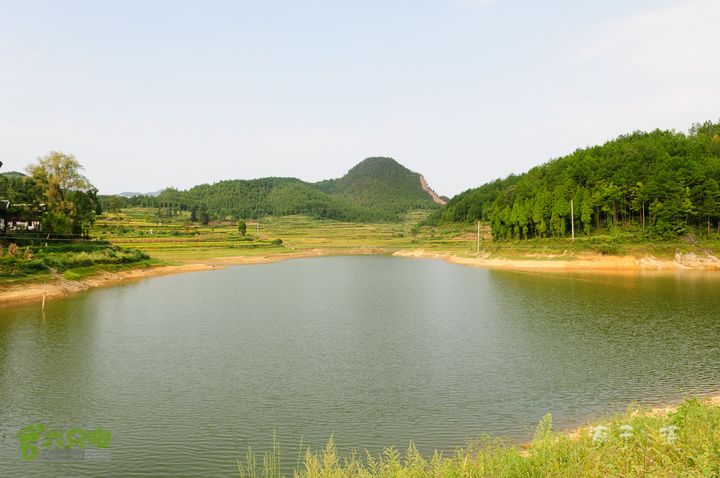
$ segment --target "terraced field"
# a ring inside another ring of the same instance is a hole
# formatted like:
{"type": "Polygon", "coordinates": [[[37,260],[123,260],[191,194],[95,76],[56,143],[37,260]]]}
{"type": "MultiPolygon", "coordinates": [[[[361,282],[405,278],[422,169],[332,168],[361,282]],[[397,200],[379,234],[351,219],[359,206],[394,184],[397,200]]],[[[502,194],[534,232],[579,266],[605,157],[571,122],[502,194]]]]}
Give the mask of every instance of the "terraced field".
{"type": "Polygon", "coordinates": [[[131,208],[100,216],[93,231],[95,237],[108,240],[117,245],[141,250],[156,259],[183,262],[195,260],[240,256],[260,256],[299,252],[304,250],[321,249],[328,253],[341,253],[359,249],[366,250],[391,251],[407,248],[433,249],[461,253],[475,251],[475,237],[471,230],[464,230],[457,226],[442,228],[418,228],[417,224],[427,215],[426,211],[416,211],[408,214],[402,223],[355,223],[313,219],[303,216],[268,217],[257,222],[248,220],[246,236],[241,236],[234,221],[212,222],[205,226],[190,222],[190,212],[184,212],[172,217],[158,217],[156,208],[131,208]]]}

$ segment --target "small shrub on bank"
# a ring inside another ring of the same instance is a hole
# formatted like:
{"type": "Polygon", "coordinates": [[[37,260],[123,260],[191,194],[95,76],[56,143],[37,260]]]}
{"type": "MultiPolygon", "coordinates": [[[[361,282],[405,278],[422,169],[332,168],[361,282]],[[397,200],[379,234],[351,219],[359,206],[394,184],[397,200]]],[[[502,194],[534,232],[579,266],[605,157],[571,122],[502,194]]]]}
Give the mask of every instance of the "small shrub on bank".
{"type": "Polygon", "coordinates": [[[591,247],[593,250],[603,255],[616,255],[620,253],[620,248],[617,244],[602,242],[597,244],[593,244],[591,247]]]}
{"type": "Polygon", "coordinates": [[[11,256],[0,257],[0,276],[13,277],[32,274],[47,270],[47,268],[42,261],[35,259],[27,259],[11,256]]]}

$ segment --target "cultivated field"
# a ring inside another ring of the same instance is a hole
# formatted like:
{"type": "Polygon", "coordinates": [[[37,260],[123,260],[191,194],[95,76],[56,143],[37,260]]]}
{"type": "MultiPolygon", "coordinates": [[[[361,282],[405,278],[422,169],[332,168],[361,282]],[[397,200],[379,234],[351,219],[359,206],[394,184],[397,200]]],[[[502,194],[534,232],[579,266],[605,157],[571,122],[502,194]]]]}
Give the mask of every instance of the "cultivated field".
{"type": "Polygon", "coordinates": [[[158,218],[156,209],[133,208],[105,214],[99,218],[93,231],[95,237],[108,240],[117,245],[140,250],[157,259],[171,261],[187,261],[238,256],[257,256],[274,255],[320,249],[327,253],[341,253],[360,250],[386,252],[409,248],[419,248],[466,253],[475,252],[475,236],[472,232],[472,227],[418,228],[416,224],[423,219],[426,213],[419,211],[408,214],[402,223],[354,223],[312,219],[304,216],[269,217],[259,221],[247,220],[247,234],[243,237],[239,232],[234,221],[211,222],[207,225],[191,224],[189,212],[181,212],[178,216],[158,218]]]}

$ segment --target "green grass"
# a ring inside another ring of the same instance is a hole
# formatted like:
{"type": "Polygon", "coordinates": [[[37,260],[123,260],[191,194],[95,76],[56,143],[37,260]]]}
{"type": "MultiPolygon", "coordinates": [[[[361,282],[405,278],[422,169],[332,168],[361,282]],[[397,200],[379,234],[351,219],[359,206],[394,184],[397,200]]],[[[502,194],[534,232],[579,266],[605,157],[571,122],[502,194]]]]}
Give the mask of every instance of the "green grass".
{"type": "Polygon", "coordinates": [[[141,268],[146,268],[169,264],[166,262],[152,259],[148,259],[129,263],[121,263],[99,264],[83,267],[68,269],[63,272],[63,277],[68,280],[78,281],[96,275],[103,273],[111,273],[131,270],[141,268]]]}
{"type": "Polygon", "coordinates": [[[100,242],[87,242],[83,243],[45,246],[44,245],[21,248],[20,253],[12,255],[7,251],[0,259],[0,285],[16,285],[34,281],[51,279],[54,273],[65,273],[65,277],[77,279],[91,275],[93,270],[98,271],[102,270],[123,269],[146,266],[151,263],[149,256],[138,250],[124,248],[100,242]]]}
{"type": "Polygon", "coordinates": [[[720,237],[714,236],[710,238],[698,237],[691,240],[687,238],[677,238],[669,240],[653,240],[637,236],[631,232],[618,232],[610,234],[605,233],[588,236],[580,235],[574,240],[568,237],[560,238],[536,238],[529,240],[510,240],[494,241],[490,239],[483,240],[481,244],[481,252],[496,257],[511,259],[515,258],[528,259],[538,258],[551,261],[552,257],[542,256],[563,256],[562,260],[570,260],[584,254],[647,256],[653,256],[663,259],[672,259],[676,252],[702,254],[720,251],[720,237]]]}
{"type": "MultiPolygon", "coordinates": [[[[470,442],[466,447],[449,456],[436,452],[430,456],[421,455],[412,444],[404,455],[391,447],[378,456],[353,452],[341,458],[331,439],[324,450],[301,450],[297,466],[292,475],[298,478],[394,478],[485,477],[489,478],[596,477],[720,477],[720,407],[694,399],[685,402],[669,415],[654,414],[647,410],[633,411],[604,420],[582,429],[576,436],[552,430],[552,417],[548,415],[541,421],[527,452],[506,440],[486,436],[470,442]],[[676,427],[673,440],[662,430],[669,426],[676,427]],[[606,426],[606,439],[601,439],[604,434],[597,426],[606,426]]],[[[237,461],[240,478],[279,478],[286,475],[281,471],[279,446],[276,442],[272,451],[265,453],[259,460],[250,450],[244,461],[237,461]]]]}
{"type": "Polygon", "coordinates": [[[6,286],[8,287],[26,285],[38,283],[46,283],[53,280],[54,276],[50,270],[28,274],[14,275],[4,275],[0,274],[0,286],[6,286]]]}

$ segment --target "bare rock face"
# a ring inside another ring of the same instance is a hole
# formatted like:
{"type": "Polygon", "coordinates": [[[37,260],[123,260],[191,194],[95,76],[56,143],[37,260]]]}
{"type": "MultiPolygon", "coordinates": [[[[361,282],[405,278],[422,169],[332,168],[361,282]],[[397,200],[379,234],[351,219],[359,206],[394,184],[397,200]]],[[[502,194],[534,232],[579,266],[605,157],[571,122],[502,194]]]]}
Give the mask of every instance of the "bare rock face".
{"type": "Polygon", "coordinates": [[[439,197],[432,188],[430,188],[428,184],[423,175],[419,175],[420,182],[423,189],[432,199],[436,203],[440,205],[444,205],[448,202],[439,197]]]}
{"type": "Polygon", "coordinates": [[[720,259],[709,252],[706,252],[701,255],[693,253],[681,253],[679,252],[675,254],[674,262],[684,267],[696,269],[720,269],[720,259]]]}

